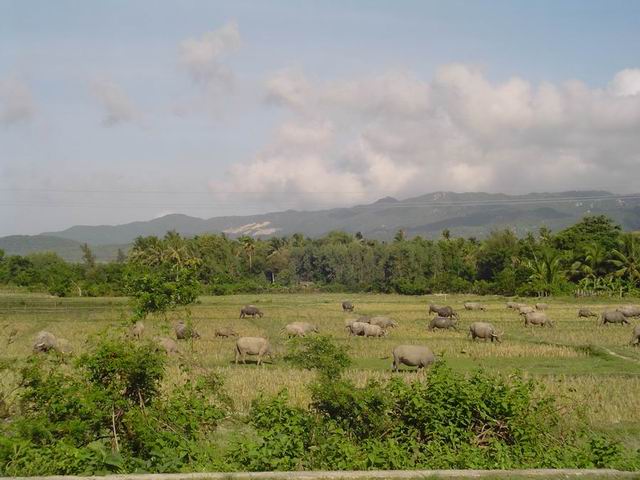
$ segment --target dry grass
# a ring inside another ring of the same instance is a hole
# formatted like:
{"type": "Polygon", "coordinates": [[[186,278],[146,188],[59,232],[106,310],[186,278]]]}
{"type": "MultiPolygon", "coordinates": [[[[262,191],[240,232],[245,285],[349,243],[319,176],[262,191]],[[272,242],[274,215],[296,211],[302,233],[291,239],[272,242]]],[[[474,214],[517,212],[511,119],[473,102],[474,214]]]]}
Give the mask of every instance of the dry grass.
{"type": "MultiPolygon", "coordinates": [[[[596,319],[577,319],[576,314],[579,305],[572,299],[555,299],[550,302],[549,316],[555,320],[556,328],[525,327],[517,313],[506,309],[504,299],[496,297],[475,298],[467,296],[431,297],[409,297],[394,295],[250,295],[203,298],[199,304],[191,308],[190,318],[203,338],[197,341],[181,343],[181,355],[170,358],[167,388],[186,374],[179,364],[186,363],[198,370],[215,371],[225,378],[227,390],[239,411],[246,411],[258,393],[272,394],[286,387],[293,402],[302,406],[309,401],[307,386],[314,373],[291,368],[278,357],[273,365],[233,365],[234,340],[214,338],[214,332],[217,327],[231,326],[242,335],[269,337],[279,355],[286,351],[287,342],[279,330],[291,321],[308,321],[317,325],[322,332],[349,346],[355,365],[346,375],[358,383],[390,376],[390,354],[393,347],[402,343],[425,344],[458,370],[466,371],[478,366],[508,372],[519,369],[540,379],[564,406],[581,405],[590,420],[598,424],[640,424],[640,363],[612,357],[596,349],[602,347],[629,358],[640,360],[640,349],[628,346],[632,327],[598,327],[596,319]],[[378,339],[350,338],[344,326],[345,320],[363,315],[389,315],[400,324],[387,337],[378,339]],[[460,330],[428,332],[426,306],[429,302],[452,305],[460,314],[460,330]],[[505,335],[502,343],[471,342],[466,335],[469,323],[476,320],[492,322],[505,335]],[[238,319],[240,307],[248,302],[258,305],[266,313],[263,319],[238,319]],[[489,306],[487,312],[466,312],[461,306],[466,300],[477,300],[489,306]],[[339,305],[347,297],[357,306],[354,314],[344,314],[339,305]]],[[[69,340],[76,354],[88,349],[93,338],[107,334],[121,334],[126,331],[128,312],[126,299],[56,299],[42,295],[0,294],[0,359],[19,362],[30,354],[31,345],[36,332],[44,329],[69,340]],[[13,331],[13,342],[6,343],[13,331]]],[[[172,323],[188,314],[172,313],[167,320],[158,318],[146,320],[146,337],[172,336],[172,323]]],[[[6,373],[0,380],[0,391],[7,392],[14,380],[6,373]]],[[[596,312],[612,306],[603,301],[588,304],[596,312]]],[[[407,380],[426,373],[402,373],[407,380]]]]}

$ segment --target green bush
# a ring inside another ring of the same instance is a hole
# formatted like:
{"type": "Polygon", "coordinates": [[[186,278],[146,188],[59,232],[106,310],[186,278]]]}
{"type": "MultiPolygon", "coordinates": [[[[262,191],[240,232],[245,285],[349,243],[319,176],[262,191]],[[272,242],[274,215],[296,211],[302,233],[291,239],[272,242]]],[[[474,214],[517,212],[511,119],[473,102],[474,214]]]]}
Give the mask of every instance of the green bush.
{"type": "Polygon", "coordinates": [[[160,395],[159,386],[164,374],[164,355],[151,345],[108,340],[99,343],[93,352],[80,358],[73,366],[64,364],[59,356],[32,357],[22,372],[19,412],[11,423],[0,424],[0,476],[25,476],[61,474],[88,475],[141,471],[158,472],[200,469],[217,465],[218,450],[210,438],[218,423],[226,414],[227,406],[219,379],[205,378],[187,382],[166,395],[160,395]]]}
{"type": "Polygon", "coordinates": [[[612,467],[634,469],[638,458],[604,438],[591,441],[577,419],[574,427],[557,413],[553,397],[546,395],[537,384],[516,375],[506,378],[479,371],[469,377],[456,373],[442,363],[433,366],[426,381],[406,382],[397,378],[385,383],[370,382],[362,388],[344,380],[335,381],[323,376],[312,387],[312,402],[307,410],[288,406],[285,393],[270,399],[262,398],[254,404],[250,414],[250,422],[256,437],[238,440],[229,459],[238,468],[253,470],[298,469],[391,469],[418,468],[430,469],[471,468],[481,469],[612,467]]]}
{"type": "Polygon", "coordinates": [[[347,348],[336,344],[330,336],[311,336],[298,339],[294,339],[290,345],[286,358],[290,362],[297,367],[313,370],[318,370],[321,374],[330,378],[335,378],[340,376],[344,370],[351,365],[351,360],[347,354],[347,348]]]}

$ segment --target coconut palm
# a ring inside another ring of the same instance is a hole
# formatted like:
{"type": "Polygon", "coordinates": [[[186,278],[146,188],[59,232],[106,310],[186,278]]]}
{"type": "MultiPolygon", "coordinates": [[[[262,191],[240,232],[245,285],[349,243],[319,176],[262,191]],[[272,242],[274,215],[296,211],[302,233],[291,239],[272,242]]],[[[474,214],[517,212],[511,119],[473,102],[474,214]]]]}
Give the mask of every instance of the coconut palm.
{"type": "Polygon", "coordinates": [[[635,286],[640,282],[640,241],[636,235],[632,234],[624,234],[621,238],[618,248],[612,250],[612,257],[610,261],[611,265],[615,268],[614,275],[625,279],[635,286]]]}

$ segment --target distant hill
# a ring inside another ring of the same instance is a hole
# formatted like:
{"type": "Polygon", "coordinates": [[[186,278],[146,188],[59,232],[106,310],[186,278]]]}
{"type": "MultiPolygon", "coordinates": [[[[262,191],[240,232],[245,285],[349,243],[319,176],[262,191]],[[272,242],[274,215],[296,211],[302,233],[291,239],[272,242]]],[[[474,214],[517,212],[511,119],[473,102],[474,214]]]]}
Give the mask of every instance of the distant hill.
{"type": "Polygon", "coordinates": [[[102,259],[115,258],[118,246],[130,244],[137,236],[155,235],[161,236],[171,229],[189,237],[205,233],[225,233],[232,237],[247,235],[258,237],[282,236],[300,233],[312,237],[321,236],[332,230],[342,230],[353,233],[360,231],[366,238],[390,240],[398,229],[403,229],[410,236],[420,235],[430,238],[438,237],[445,228],[455,236],[473,236],[481,238],[494,229],[508,228],[520,235],[536,231],[543,225],[555,231],[572,224],[589,214],[606,214],[629,230],[640,229],[640,195],[617,195],[604,191],[571,191],[558,193],[534,193],[523,195],[494,194],[478,192],[465,193],[437,192],[402,200],[386,197],[371,204],[315,211],[300,211],[292,210],[258,215],[218,217],[204,219],[178,214],[169,215],[156,219],[112,226],[75,226],[60,232],[51,232],[31,237],[6,237],[0,240],[0,247],[8,252],[50,250],[58,252],[66,258],[79,258],[79,244],[87,242],[102,259]]]}
{"type": "MultiPolygon", "coordinates": [[[[80,262],[82,258],[81,246],[83,242],[47,235],[35,235],[31,236],[21,235],[15,235],[0,238],[0,249],[5,251],[6,255],[25,255],[38,252],[54,252],[64,259],[71,262],[80,262]]],[[[118,249],[120,248],[125,252],[129,249],[128,245],[100,245],[96,246],[91,246],[93,252],[97,260],[102,262],[116,260],[118,249]]]]}

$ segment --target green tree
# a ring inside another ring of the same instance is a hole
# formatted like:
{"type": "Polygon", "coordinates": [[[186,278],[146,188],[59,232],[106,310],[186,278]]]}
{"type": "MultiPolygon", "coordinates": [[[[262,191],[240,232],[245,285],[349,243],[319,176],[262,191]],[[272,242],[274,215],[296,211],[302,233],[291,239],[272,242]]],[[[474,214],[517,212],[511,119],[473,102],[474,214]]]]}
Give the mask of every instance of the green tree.
{"type": "Polygon", "coordinates": [[[620,278],[624,278],[634,286],[638,286],[640,282],[640,241],[636,235],[629,233],[621,236],[618,247],[613,249],[611,263],[615,269],[614,275],[620,278]]]}

